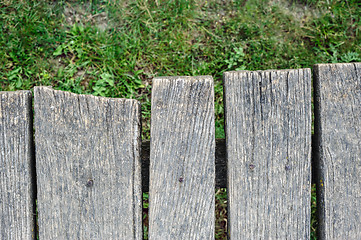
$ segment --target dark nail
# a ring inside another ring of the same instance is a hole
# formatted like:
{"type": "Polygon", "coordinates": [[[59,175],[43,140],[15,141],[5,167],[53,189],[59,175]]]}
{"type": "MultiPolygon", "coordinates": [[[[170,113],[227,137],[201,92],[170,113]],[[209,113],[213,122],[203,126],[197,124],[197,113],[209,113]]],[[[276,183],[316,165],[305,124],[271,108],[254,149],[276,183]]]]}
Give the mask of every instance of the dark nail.
{"type": "Polygon", "coordinates": [[[249,169],[252,170],[256,167],[255,166],[254,164],[249,164],[249,169]]]}
{"type": "Polygon", "coordinates": [[[90,178],[86,184],[87,187],[92,187],[94,183],[92,179],[91,180],[90,178]]]}
{"type": "Polygon", "coordinates": [[[181,183],[184,181],[183,177],[180,177],[179,180],[180,184],[181,183]]]}

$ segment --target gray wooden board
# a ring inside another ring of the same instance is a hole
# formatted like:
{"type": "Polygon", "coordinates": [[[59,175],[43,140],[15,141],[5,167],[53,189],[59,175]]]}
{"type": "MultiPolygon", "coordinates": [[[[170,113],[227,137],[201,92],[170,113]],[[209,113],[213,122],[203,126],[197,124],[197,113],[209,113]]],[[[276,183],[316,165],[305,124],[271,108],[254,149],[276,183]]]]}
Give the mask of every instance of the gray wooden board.
{"type": "Polygon", "coordinates": [[[315,145],[317,148],[317,172],[318,176],[317,183],[318,190],[319,226],[320,234],[319,239],[361,239],[361,119],[361,63],[348,63],[346,64],[323,64],[315,65],[314,71],[315,75],[314,85],[315,93],[315,134],[317,138],[315,145]]]}
{"type": "Polygon", "coordinates": [[[78,95],[66,92],[56,91],[46,87],[35,87],[34,92],[36,160],[37,172],[39,227],[40,239],[142,239],[142,209],[140,147],[140,104],[134,100],[105,98],[88,95],[78,95]]]}
{"type": "Polygon", "coordinates": [[[150,168],[150,188],[149,197],[150,201],[149,228],[149,238],[154,240],[161,239],[214,239],[215,211],[215,137],[214,114],[214,89],[212,76],[201,76],[199,77],[162,77],[153,79],[152,98],[151,137],[150,168]]]}
{"type": "Polygon", "coordinates": [[[228,160],[228,217],[229,235],[231,240],[242,239],[310,239],[310,231],[311,157],[311,74],[310,69],[301,69],[297,70],[273,70],[252,72],[248,71],[228,72],[224,73],[225,123],[226,140],[228,160]]]}
{"type": "MultiPolygon", "coordinates": [[[[215,182],[216,188],[227,188],[227,167],[226,146],[225,139],[216,139],[215,156],[215,171],[216,175],[215,182]]],[[[150,141],[145,139],[142,143],[141,151],[142,167],[142,186],[143,192],[149,192],[149,173],[150,141]]],[[[314,168],[312,168],[312,185],[314,182],[314,168]]],[[[312,157],[313,159],[313,154],[312,157]]]]}
{"type": "Polygon", "coordinates": [[[31,91],[18,91],[16,92],[0,92],[0,239],[34,239],[35,235],[34,214],[34,184],[33,172],[34,166],[33,157],[32,138],[31,91]]]}
{"type": "MultiPolygon", "coordinates": [[[[227,161],[226,154],[225,139],[216,139],[215,142],[216,145],[215,150],[215,172],[216,176],[215,181],[216,188],[226,188],[227,178],[227,161]]],[[[149,160],[150,154],[150,140],[142,141],[141,153],[142,165],[142,186],[143,192],[149,192],[149,172],[150,158],[149,160]]]]}

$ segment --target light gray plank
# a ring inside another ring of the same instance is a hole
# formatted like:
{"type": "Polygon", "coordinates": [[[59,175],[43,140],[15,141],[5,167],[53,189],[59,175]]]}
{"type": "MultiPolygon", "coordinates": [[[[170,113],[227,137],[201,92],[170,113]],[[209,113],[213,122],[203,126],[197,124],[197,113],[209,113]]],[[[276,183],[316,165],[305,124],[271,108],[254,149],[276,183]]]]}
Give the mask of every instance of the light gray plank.
{"type": "Polygon", "coordinates": [[[318,191],[319,225],[320,234],[319,239],[351,239],[360,239],[361,233],[361,120],[361,63],[348,63],[346,64],[323,64],[315,65],[314,71],[315,75],[314,85],[315,93],[315,135],[317,136],[315,144],[316,148],[317,172],[318,177],[317,182],[318,191]]]}
{"type": "Polygon", "coordinates": [[[41,239],[142,239],[142,219],[141,215],[142,197],[141,191],[140,134],[140,104],[134,100],[105,98],[86,95],[78,95],[66,92],[56,91],[46,87],[35,87],[34,93],[36,158],[38,190],[39,233],[41,239]]]}
{"type": "Polygon", "coordinates": [[[0,239],[34,239],[35,235],[34,212],[35,195],[34,194],[34,169],[32,139],[32,124],[31,107],[32,103],[30,91],[19,91],[15,92],[0,92],[0,239]]]}
{"type": "MultiPolygon", "coordinates": [[[[216,188],[227,188],[227,165],[226,146],[225,139],[216,139],[215,156],[215,171],[216,175],[215,182],[216,188]]],[[[142,186],[143,192],[149,192],[149,169],[150,159],[149,161],[150,155],[150,141],[145,139],[142,143],[141,151],[142,167],[142,186]]],[[[314,175],[314,170],[312,167],[312,185],[315,178],[314,175]]]]}
{"type": "Polygon", "coordinates": [[[247,71],[233,72],[226,72],[224,76],[226,131],[226,139],[228,159],[228,218],[230,240],[243,239],[310,239],[310,192],[311,170],[310,166],[311,158],[311,74],[310,69],[300,69],[298,70],[275,70],[251,72],[247,71]]]}
{"type": "MultiPolygon", "coordinates": [[[[215,172],[216,176],[215,181],[216,188],[226,188],[227,182],[227,165],[226,150],[225,139],[216,139],[215,142],[215,172]]],[[[141,151],[142,167],[142,186],[143,192],[149,192],[149,181],[150,149],[150,141],[145,139],[142,143],[141,151]]]]}
{"type": "Polygon", "coordinates": [[[202,76],[200,77],[162,77],[153,79],[152,98],[151,137],[150,168],[150,192],[149,239],[214,239],[215,211],[215,137],[214,114],[214,89],[212,76],[202,76]]]}

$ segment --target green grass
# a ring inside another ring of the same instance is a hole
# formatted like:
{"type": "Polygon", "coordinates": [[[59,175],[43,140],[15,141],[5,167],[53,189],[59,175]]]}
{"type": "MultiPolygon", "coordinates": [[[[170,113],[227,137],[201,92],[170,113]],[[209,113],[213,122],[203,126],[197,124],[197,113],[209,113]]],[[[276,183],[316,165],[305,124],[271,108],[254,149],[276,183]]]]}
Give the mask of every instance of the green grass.
{"type": "MultiPolygon", "coordinates": [[[[241,69],[254,70],[300,68],[311,67],[316,63],[327,63],[361,61],[361,4],[356,0],[341,1],[329,0],[230,0],[224,1],[218,0],[202,1],[198,0],[156,1],[137,0],[121,1],[108,1],[98,0],[88,1],[0,0],[0,90],[10,91],[21,89],[29,89],[37,85],[51,85],[56,89],[80,93],[111,97],[137,98],[142,104],[143,126],[143,139],[149,139],[150,117],[150,99],[152,78],[156,76],[173,75],[213,75],[215,82],[216,138],[224,138],[224,131],[222,75],[224,71],[241,69]]],[[[219,230],[220,239],[226,236],[219,230]]]]}
{"type": "Polygon", "coordinates": [[[316,63],[361,61],[360,32],[360,11],[357,1],[323,1],[309,0],[289,1],[285,0],[273,1],[222,1],[189,1],[185,0],[171,1],[71,1],[16,1],[9,0],[1,2],[0,17],[1,22],[0,45],[0,90],[30,89],[36,85],[51,85],[58,89],[80,93],[114,97],[136,98],[142,102],[143,118],[143,138],[149,138],[150,95],[152,78],[156,76],[173,75],[212,75],[215,79],[216,107],[216,137],[224,137],[223,125],[222,72],[229,70],[245,69],[252,70],[296,68],[310,67],[316,63]]]}

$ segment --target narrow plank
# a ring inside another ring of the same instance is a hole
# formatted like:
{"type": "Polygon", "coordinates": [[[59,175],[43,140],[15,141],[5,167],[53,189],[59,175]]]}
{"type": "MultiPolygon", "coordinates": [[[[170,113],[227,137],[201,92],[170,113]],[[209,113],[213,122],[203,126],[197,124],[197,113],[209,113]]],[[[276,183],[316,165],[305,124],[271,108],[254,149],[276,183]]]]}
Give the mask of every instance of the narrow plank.
{"type": "Polygon", "coordinates": [[[198,77],[162,77],[153,79],[152,100],[150,170],[150,194],[149,239],[214,239],[215,211],[215,149],[214,100],[213,78],[209,76],[202,76],[198,77]]]}
{"type": "Polygon", "coordinates": [[[318,177],[317,181],[319,218],[319,239],[360,239],[361,233],[361,123],[360,119],[361,113],[361,63],[349,63],[345,64],[323,64],[315,65],[314,69],[315,77],[314,81],[315,97],[315,134],[317,137],[315,142],[316,152],[316,169],[318,177]]]}
{"type": "Polygon", "coordinates": [[[66,92],[56,91],[46,87],[35,87],[34,92],[36,158],[38,191],[39,233],[41,239],[142,239],[142,210],[140,146],[140,104],[134,100],[105,98],[86,95],[78,95],[66,92]]]}
{"type": "Polygon", "coordinates": [[[300,69],[298,70],[284,70],[225,72],[224,77],[224,88],[226,127],[226,140],[228,159],[228,179],[229,235],[231,240],[242,239],[310,239],[310,218],[311,170],[310,166],[311,158],[311,74],[310,69],[300,69]]]}
{"type": "MultiPolygon", "coordinates": [[[[227,182],[227,163],[226,150],[225,139],[215,139],[215,175],[216,173],[215,184],[216,188],[226,188],[227,182]]],[[[149,192],[149,176],[150,154],[150,141],[145,139],[142,143],[141,151],[142,167],[142,186],[143,192],[149,192]]]]}
{"type": "Polygon", "coordinates": [[[34,239],[35,235],[34,206],[35,201],[34,186],[35,181],[34,176],[34,167],[32,141],[32,96],[30,91],[19,91],[15,92],[0,92],[0,239],[34,239]]]}

